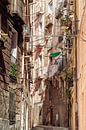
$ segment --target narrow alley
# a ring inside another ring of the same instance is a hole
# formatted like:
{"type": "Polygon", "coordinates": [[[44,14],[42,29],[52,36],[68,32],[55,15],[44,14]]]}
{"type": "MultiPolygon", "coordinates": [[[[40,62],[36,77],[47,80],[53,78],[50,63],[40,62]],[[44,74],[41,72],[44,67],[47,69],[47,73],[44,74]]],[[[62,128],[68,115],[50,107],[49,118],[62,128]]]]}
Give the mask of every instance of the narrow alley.
{"type": "Polygon", "coordinates": [[[86,7],[86,0],[0,0],[0,130],[86,130],[86,86],[86,57],[86,7]]]}

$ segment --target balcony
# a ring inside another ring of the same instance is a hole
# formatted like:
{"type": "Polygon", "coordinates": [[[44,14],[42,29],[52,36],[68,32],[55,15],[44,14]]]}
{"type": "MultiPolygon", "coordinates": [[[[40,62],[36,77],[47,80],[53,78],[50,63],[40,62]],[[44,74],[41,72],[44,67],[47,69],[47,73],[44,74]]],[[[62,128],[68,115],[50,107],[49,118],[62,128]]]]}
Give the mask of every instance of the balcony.
{"type": "Polygon", "coordinates": [[[29,3],[32,3],[33,1],[34,0],[29,0],[29,3]]]}
{"type": "Polygon", "coordinates": [[[43,9],[40,7],[39,7],[36,12],[37,16],[44,14],[43,13],[43,9]]]}
{"type": "Polygon", "coordinates": [[[61,18],[62,14],[62,12],[60,8],[58,10],[56,7],[55,12],[55,18],[57,19],[61,18]]]}
{"type": "Polygon", "coordinates": [[[35,11],[37,16],[39,16],[39,15],[44,13],[43,8],[41,4],[42,3],[38,3],[36,6],[36,10],[35,11]]]}
{"type": "Polygon", "coordinates": [[[35,10],[34,10],[37,16],[39,16],[43,14],[44,12],[43,5],[42,7],[42,2],[41,1],[37,1],[35,4],[35,10]]]}
{"type": "Polygon", "coordinates": [[[16,18],[17,21],[23,21],[23,14],[24,4],[22,0],[11,0],[10,3],[10,11],[12,16],[16,18]]]}
{"type": "Polygon", "coordinates": [[[59,58],[60,59],[57,59],[55,63],[58,65],[58,73],[57,71],[58,75],[60,72],[64,71],[67,65],[67,58],[66,54],[62,54],[59,58]]]}
{"type": "Polygon", "coordinates": [[[53,25],[53,19],[52,15],[48,14],[50,15],[46,16],[45,21],[45,25],[48,29],[48,27],[53,25]]]}

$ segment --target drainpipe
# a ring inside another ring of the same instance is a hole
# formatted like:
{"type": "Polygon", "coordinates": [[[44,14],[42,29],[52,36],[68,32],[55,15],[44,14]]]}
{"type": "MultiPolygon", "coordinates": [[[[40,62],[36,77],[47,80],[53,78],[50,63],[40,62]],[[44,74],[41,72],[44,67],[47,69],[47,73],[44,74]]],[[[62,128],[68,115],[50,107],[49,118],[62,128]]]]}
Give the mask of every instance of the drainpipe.
{"type": "MultiPolygon", "coordinates": [[[[24,130],[24,97],[23,90],[24,78],[24,52],[23,50],[22,59],[22,75],[21,88],[21,130],[24,130]]],[[[23,47],[24,49],[24,44],[23,47]]]]}
{"type": "MultiPolygon", "coordinates": [[[[30,99],[27,104],[26,102],[26,130],[29,130],[30,128],[30,99]]],[[[30,31],[30,9],[29,2],[30,1],[26,0],[26,23],[29,28],[29,31],[30,31]]],[[[27,81],[28,95],[27,97],[29,100],[30,96],[30,78],[29,80],[30,76],[30,73],[27,73],[27,79],[26,83],[27,81]],[[29,81],[29,82],[28,83],[28,81],[29,81]]],[[[29,45],[27,41],[26,45],[26,51],[30,51],[29,50],[30,38],[29,36],[29,45]]],[[[27,67],[26,65],[27,68],[26,68],[28,71],[28,60],[30,61],[30,57],[27,61],[26,62],[27,67]]],[[[27,52],[26,53],[26,55],[28,55],[27,52]]],[[[29,32],[29,33],[30,33],[30,32],[29,32]]]]}
{"type": "Polygon", "coordinates": [[[24,96],[22,91],[21,93],[21,99],[22,97],[21,102],[21,130],[24,130],[24,96]]]}

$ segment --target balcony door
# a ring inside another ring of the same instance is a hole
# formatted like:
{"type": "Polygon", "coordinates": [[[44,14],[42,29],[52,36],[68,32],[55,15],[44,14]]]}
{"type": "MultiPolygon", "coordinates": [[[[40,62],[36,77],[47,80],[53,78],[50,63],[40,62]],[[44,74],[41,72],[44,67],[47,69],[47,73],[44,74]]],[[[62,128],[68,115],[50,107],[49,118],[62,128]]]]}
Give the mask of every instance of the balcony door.
{"type": "Polygon", "coordinates": [[[11,63],[16,63],[17,57],[17,44],[18,40],[17,42],[18,36],[18,35],[17,31],[13,28],[11,28],[11,34],[10,32],[11,42],[10,40],[11,44],[11,63]]]}

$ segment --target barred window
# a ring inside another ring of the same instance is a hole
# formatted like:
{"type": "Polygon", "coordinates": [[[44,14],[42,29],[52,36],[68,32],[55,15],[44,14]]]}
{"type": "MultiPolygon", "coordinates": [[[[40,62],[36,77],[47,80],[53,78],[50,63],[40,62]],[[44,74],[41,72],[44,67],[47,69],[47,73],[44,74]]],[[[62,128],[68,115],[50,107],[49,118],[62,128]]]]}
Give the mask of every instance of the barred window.
{"type": "Polygon", "coordinates": [[[9,121],[10,125],[15,124],[15,121],[16,111],[15,98],[15,93],[10,92],[9,95],[9,121]]]}

